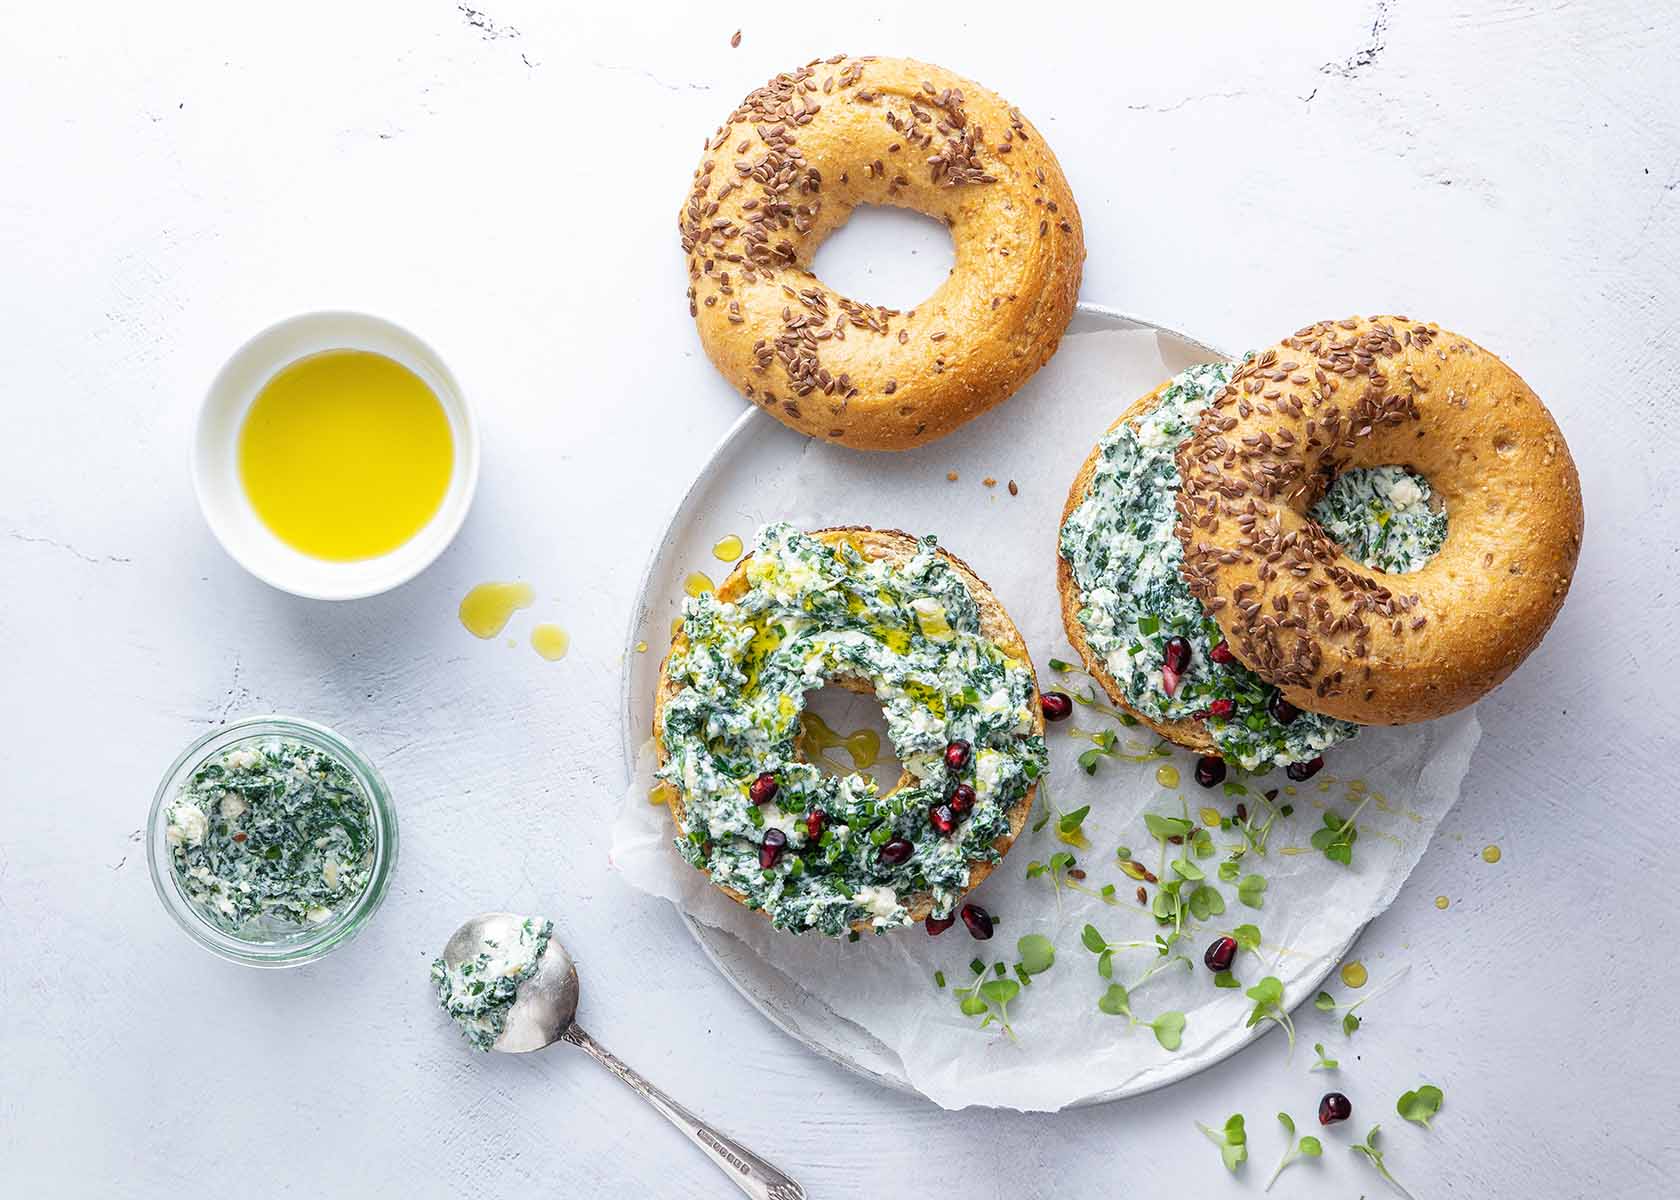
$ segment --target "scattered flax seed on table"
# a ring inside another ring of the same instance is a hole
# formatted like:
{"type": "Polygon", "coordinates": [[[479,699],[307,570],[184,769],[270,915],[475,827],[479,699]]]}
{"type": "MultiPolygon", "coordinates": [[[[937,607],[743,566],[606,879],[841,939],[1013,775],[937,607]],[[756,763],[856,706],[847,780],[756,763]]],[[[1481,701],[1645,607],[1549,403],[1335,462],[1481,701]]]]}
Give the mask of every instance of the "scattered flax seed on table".
{"type": "Polygon", "coordinates": [[[730,39],[730,44],[731,48],[738,48],[741,43],[742,37],[741,31],[737,30],[730,39]]]}
{"type": "Polygon", "coordinates": [[[1019,493],[1019,489],[1015,480],[1011,479],[1008,482],[1007,487],[1008,491],[1011,496],[1017,496],[1019,493]]]}

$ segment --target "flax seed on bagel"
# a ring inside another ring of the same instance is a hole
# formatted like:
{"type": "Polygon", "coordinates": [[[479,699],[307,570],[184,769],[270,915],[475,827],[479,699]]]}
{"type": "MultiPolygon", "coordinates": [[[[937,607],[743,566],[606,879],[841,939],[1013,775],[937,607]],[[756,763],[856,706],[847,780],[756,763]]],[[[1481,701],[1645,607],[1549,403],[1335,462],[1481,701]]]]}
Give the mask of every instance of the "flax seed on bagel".
{"type": "Polygon", "coordinates": [[[1183,577],[1223,629],[1236,656],[1299,708],[1364,725],[1422,721],[1466,707],[1506,678],[1536,646],[1563,604],[1577,560],[1584,523],[1579,478],[1561,431],[1534,392],[1501,360],[1463,336],[1397,315],[1311,324],[1247,360],[1213,401],[1178,454],[1181,487],[1176,532],[1184,547],[1183,577]],[[1411,574],[1388,575],[1350,558],[1307,513],[1343,471],[1401,464],[1426,478],[1448,514],[1447,538],[1433,558],[1411,574]]]}
{"type": "Polygon", "coordinates": [[[688,271],[690,308],[709,358],[738,391],[789,426],[815,437],[862,449],[906,449],[942,436],[1011,395],[1053,354],[1075,307],[1084,256],[1081,220],[1059,165],[1035,128],[996,94],[938,67],[911,60],[840,55],[779,75],[749,95],[710,140],[678,220],[688,271]],[[951,231],[956,259],[949,278],[927,300],[904,312],[851,300],[825,285],[808,270],[818,246],[862,203],[908,208],[942,220],[951,231]]]}

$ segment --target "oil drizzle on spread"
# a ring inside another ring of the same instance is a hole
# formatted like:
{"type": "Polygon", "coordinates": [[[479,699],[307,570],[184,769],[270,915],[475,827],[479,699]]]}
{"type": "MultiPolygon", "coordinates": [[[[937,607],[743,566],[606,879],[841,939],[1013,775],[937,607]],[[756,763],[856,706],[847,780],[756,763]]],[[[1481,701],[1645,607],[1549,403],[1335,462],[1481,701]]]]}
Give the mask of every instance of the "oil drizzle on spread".
{"type": "Polygon", "coordinates": [[[826,758],[825,751],[832,748],[843,748],[852,761],[854,770],[868,770],[879,760],[880,738],[877,732],[868,728],[861,728],[848,735],[841,736],[817,714],[808,711],[801,715],[801,748],[809,761],[828,765],[844,774],[844,770],[826,758]]]}

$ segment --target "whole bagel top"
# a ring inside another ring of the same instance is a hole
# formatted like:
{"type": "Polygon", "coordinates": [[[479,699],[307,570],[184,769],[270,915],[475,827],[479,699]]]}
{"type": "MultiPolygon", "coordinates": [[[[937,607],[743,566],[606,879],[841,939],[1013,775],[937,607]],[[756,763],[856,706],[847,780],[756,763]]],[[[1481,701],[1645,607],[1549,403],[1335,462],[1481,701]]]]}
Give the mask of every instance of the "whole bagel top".
{"type": "Polygon", "coordinates": [[[688,266],[690,307],[709,357],[738,390],[788,425],[817,437],[865,449],[903,449],[939,437],[1011,394],[1053,353],[1075,306],[1084,254],[1080,217],[1058,164],[1035,128],[995,94],[942,68],[906,59],[835,56],[777,76],[748,96],[710,140],[678,222],[688,266]],[[954,238],[955,262],[949,277],[930,297],[905,313],[837,294],[808,270],[818,246],[860,203],[906,207],[943,220],[954,238]]]}
{"type": "Polygon", "coordinates": [[[1561,607],[1578,557],[1583,521],[1579,478],[1561,431],[1533,391],[1501,360],[1463,336],[1408,318],[1377,316],[1311,324],[1244,363],[1180,449],[1179,537],[1185,548],[1183,576],[1223,629],[1236,656],[1300,708],[1364,724],[1393,724],[1423,720],[1464,708],[1503,680],[1537,644],[1561,607]],[[1425,477],[1449,516],[1445,541],[1436,555],[1412,574],[1388,575],[1350,558],[1307,513],[1335,477],[1351,468],[1402,465],[1425,477]]]}

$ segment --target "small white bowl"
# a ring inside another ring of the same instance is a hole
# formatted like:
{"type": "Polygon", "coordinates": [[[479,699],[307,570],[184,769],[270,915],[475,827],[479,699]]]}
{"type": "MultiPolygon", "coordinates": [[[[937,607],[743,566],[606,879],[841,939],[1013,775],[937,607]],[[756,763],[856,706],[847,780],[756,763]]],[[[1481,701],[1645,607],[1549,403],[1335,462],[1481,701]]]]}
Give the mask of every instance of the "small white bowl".
{"type": "Polygon", "coordinates": [[[215,376],[199,413],[193,455],[193,481],[199,504],[216,539],[240,565],[267,584],[302,597],[335,600],[361,598],[389,590],[411,579],[439,556],[460,529],[476,490],[480,451],[476,422],[459,384],[439,355],[416,335],[389,321],[355,312],[325,311],[295,316],[266,328],[242,345],[215,376]],[[454,447],[452,475],[442,502],[430,521],[403,545],[379,557],[353,561],[329,561],[308,556],[281,541],[260,519],[240,482],[237,458],[238,435],[251,405],[263,386],[279,371],[307,356],[339,348],[378,352],[408,368],[428,385],[446,412],[454,447]]]}

